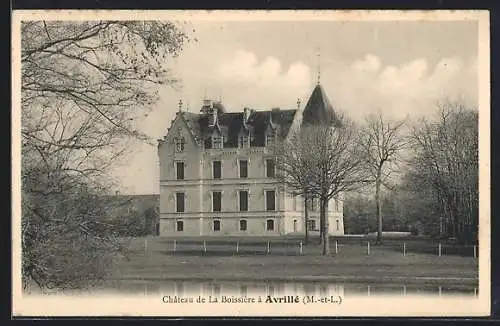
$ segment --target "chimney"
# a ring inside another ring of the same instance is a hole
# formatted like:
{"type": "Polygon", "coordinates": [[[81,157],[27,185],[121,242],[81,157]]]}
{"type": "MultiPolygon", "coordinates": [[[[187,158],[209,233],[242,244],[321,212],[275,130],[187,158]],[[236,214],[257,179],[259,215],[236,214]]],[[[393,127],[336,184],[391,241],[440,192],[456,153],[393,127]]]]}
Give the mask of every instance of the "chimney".
{"type": "Polygon", "coordinates": [[[217,122],[217,110],[216,108],[212,108],[211,111],[211,116],[209,122],[209,127],[214,127],[217,122]]]}
{"type": "Polygon", "coordinates": [[[203,105],[204,107],[208,107],[212,106],[212,101],[209,99],[205,98],[203,101],[203,105]]]}
{"type": "Polygon", "coordinates": [[[251,109],[250,109],[246,107],[244,109],[244,113],[243,118],[245,119],[243,119],[245,123],[247,122],[251,112],[251,109]]]}

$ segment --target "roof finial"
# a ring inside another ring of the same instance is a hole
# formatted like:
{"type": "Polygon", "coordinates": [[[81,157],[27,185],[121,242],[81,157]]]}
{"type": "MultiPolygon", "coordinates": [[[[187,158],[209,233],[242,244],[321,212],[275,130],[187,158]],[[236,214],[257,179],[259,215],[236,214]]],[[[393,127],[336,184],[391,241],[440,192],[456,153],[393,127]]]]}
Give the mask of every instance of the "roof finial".
{"type": "Polygon", "coordinates": [[[321,84],[320,83],[321,73],[321,64],[320,60],[321,52],[319,46],[317,49],[317,60],[318,58],[317,67],[317,85],[321,84]]]}
{"type": "Polygon", "coordinates": [[[180,99],[178,105],[178,111],[181,112],[182,110],[182,103],[183,105],[182,99],[180,99]]]}

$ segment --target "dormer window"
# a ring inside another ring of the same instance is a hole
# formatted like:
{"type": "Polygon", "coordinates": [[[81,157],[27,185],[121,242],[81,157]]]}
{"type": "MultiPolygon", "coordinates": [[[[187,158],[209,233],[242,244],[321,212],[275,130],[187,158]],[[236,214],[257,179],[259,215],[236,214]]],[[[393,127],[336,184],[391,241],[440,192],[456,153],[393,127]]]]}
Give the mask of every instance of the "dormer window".
{"type": "Polygon", "coordinates": [[[265,145],[266,147],[270,147],[270,146],[274,145],[275,137],[273,134],[267,134],[266,137],[265,141],[265,145]]]}
{"type": "Polygon", "coordinates": [[[218,135],[212,137],[212,148],[217,149],[222,149],[223,147],[223,137],[222,137],[218,135]]]}
{"type": "Polygon", "coordinates": [[[244,135],[243,135],[239,137],[239,147],[241,148],[245,148],[249,147],[250,143],[250,138],[248,136],[244,135]]]}
{"type": "Polygon", "coordinates": [[[184,137],[180,136],[177,136],[175,139],[175,148],[176,152],[183,152],[185,149],[185,141],[184,137]]]}

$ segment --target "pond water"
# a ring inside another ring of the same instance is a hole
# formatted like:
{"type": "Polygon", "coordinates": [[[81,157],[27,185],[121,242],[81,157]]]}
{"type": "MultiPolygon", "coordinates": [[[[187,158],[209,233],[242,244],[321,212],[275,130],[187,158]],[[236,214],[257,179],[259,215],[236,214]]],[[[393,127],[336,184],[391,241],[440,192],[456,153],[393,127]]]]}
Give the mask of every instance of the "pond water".
{"type": "Polygon", "coordinates": [[[414,295],[439,296],[478,296],[478,288],[474,285],[440,285],[434,284],[430,285],[420,284],[350,283],[312,282],[301,282],[231,281],[184,281],[178,280],[158,281],[130,280],[110,281],[100,286],[98,291],[110,293],[133,295],[162,296],[166,295],[177,296],[199,295],[206,296],[245,296],[268,295],[274,296],[293,295],[340,296],[344,297],[355,296],[393,295],[398,296],[414,295]]]}

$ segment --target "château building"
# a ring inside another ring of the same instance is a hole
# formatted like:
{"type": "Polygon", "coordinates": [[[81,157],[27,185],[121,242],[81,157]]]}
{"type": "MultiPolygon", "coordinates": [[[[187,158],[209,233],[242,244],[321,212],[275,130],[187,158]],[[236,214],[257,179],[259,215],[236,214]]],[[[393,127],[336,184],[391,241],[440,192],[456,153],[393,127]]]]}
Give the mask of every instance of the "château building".
{"type": "MultiPolygon", "coordinates": [[[[322,87],[318,82],[303,110],[299,106],[294,109],[257,110],[246,108],[241,112],[228,112],[221,103],[205,100],[199,114],[181,110],[181,105],[164,138],[158,141],[158,150],[160,170],[160,236],[270,235],[301,234],[305,233],[304,210],[304,200],[299,196],[293,196],[276,177],[276,166],[272,146],[276,139],[287,137],[304,123],[313,123],[333,117],[335,113],[322,87]]],[[[340,198],[332,201],[329,206],[329,233],[333,235],[344,235],[343,204],[340,198]]],[[[314,200],[309,203],[308,228],[312,232],[319,231],[319,201],[314,200]]]]}

